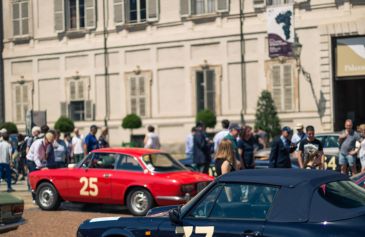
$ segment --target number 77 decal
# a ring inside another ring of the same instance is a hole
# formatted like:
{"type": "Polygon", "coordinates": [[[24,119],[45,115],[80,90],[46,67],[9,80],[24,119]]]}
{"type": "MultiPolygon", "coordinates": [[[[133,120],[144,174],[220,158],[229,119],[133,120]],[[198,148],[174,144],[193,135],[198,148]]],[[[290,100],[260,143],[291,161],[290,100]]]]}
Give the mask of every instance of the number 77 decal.
{"type": "MultiPolygon", "coordinates": [[[[205,234],[205,237],[213,237],[214,231],[214,226],[197,226],[195,229],[195,233],[198,234],[205,234]]],[[[194,226],[182,226],[184,227],[177,226],[175,230],[175,234],[184,234],[183,237],[189,237],[192,235],[194,226]]]]}

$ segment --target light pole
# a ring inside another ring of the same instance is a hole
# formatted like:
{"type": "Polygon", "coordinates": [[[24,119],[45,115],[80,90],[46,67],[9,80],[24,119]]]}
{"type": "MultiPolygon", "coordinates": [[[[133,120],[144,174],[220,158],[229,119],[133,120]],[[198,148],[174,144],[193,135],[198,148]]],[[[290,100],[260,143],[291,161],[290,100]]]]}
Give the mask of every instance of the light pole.
{"type": "Polygon", "coordinates": [[[245,124],[244,115],[246,112],[246,106],[247,108],[246,101],[246,82],[245,78],[244,57],[244,44],[243,25],[244,21],[243,17],[243,0],[239,0],[240,12],[240,56],[241,76],[241,87],[242,99],[241,104],[240,119],[241,125],[244,125],[245,124]]]}
{"type": "Polygon", "coordinates": [[[104,42],[103,46],[104,52],[104,67],[105,87],[105,113],[104,124],[106,128],[108,126],[108,122],[110,115],[110,105],[109,86],[109,63],[108,54],[107,41],[108,37],[107,24],[106,16],[108,11],[107,10],[106,5],[107,7],[106,0],[103,0],[103,30],[104,42]]]}

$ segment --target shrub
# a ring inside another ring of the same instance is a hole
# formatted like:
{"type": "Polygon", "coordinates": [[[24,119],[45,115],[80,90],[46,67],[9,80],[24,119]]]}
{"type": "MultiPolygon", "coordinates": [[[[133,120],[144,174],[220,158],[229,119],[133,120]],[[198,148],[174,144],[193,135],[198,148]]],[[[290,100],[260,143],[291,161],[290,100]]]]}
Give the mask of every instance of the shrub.
{"type": "Polygon", "coordinates": [[[266,90],[263,90],[258,100],[257,104],[257,108],[255,116],[256,117],[255,122],[255,127],[256,129],[260,129],[266,131],[271,138],[275,137],[275,136],[279,135],[281,130],[279,117],[278,117],[275,105],[270,92],[266,90]]]}
{"type": "Polygon", "coordinates": [[[16,124],[15,124],[11,122],[5,122],[0,125],[0,129],[6,128],[4,129],[6,129],[8,134],[14,134],[18,133],[18,130],[16,124]]]}
{"type": "Polygon", "coordinates": [[[134,114],[130,114],[126,116],[125,116],[122,121],[122,125],[121,123],[122,128],[126,129],[130,129],[132,133],[133,129],[137,129],[142,127],[142,121],[140,117],[138,115],[134,114]]]}
{"type": "Polygon", "coordinates": [[[56,121],[56,122],[54,126],[55,129],[59,130],[64,133],[71,133],[74,129],[74,122],[70,119],[66,117],[62,116],[56,121]]]}
{"type": "Polygon", "coordinates": [[[214,128],[217,122],[216,116],[212,111],[208,110],[205,110],[201,111],[197,114],[196,119],[197,123],[198,121],[202,121],[208,129],[209,128],[214,128]]]}

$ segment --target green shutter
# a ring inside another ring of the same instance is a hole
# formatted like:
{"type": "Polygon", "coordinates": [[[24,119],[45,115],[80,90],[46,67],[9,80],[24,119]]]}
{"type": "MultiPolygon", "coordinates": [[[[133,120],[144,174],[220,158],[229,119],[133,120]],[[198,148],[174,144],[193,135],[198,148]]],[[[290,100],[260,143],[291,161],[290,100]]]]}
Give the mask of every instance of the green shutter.
{"type": "Polygon", "coordinates": [[[64,5],[64,1],[62,0],[54,0],[54,28],[57,33],[65,31],[65,22],[64,5]]]}
{"type": "Polygon", "coordinates": [[[95,0],[85,0],[85,27],[89,29],[94,29],[96,26],[96,13],[95,0]]]}

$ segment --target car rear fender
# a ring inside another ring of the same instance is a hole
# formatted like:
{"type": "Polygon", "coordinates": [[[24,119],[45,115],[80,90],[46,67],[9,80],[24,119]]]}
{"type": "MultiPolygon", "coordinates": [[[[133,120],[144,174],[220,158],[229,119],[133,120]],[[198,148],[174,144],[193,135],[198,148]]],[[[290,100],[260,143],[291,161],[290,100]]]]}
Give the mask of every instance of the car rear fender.
{"type": "Polygon", "coordinates": [[[113,236],[114,237],[118,236],[123,237],[135,237],[130,231],[116,228],[113,228],[108,230],[102,234],[102,237],[109,237],[113,236]]]}
{"type": "Polygon", "coordinates": [[[131,185],[133,186],[129,186],[126,190],[124,194],[124,196],[123,203],[121,204],[125,205],[126,203],[126,201],[128,194],[132,189],[137,188],[141,188],[145,189],[149,192],[150,192],[155,202],[155,198],[152,193],[151,190],[150,190],[145,186],[135,185],[131,185]]]}

